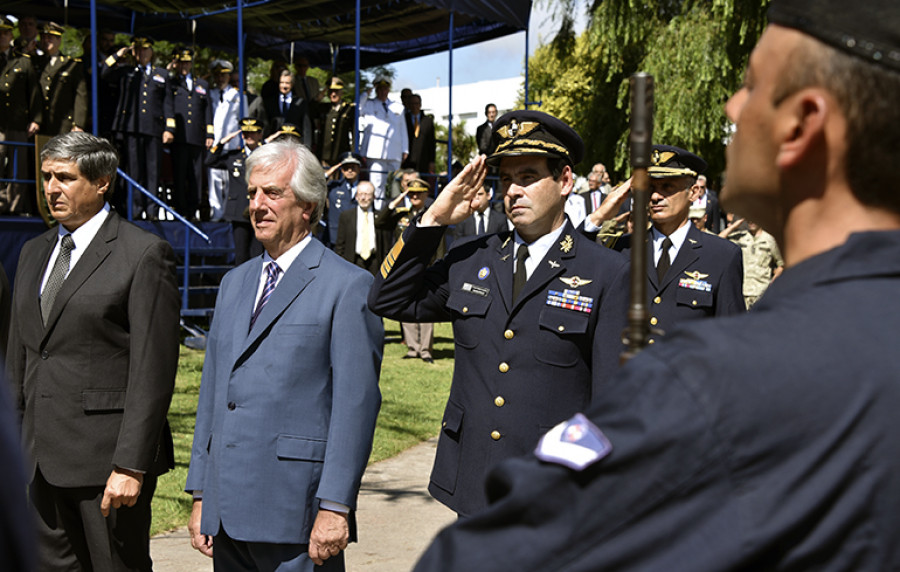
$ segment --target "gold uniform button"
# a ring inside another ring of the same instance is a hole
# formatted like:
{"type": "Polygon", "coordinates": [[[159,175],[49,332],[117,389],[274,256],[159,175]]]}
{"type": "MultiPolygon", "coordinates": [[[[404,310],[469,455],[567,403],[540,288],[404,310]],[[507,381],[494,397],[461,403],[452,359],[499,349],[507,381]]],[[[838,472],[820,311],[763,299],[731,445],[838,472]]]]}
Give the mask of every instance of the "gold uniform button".
{"type": "Polygon", "coordinates": [[[558,331],[563,332],[565,329],[566,328],[562,325],[561,325],[557,327],[558,331]]]}
{"type": "Polygon", "coordinates": [[[499,440],[500,440],[501,436],[500,432],[495,430],[491,432],[491,438],[496,441],[499,440]]]}
{"type": "Polygon", "coordinates": [[[505,403],[505,399],[501,396],[497,396],[494,401],[494,403],[497,407],[501,407],[506,404],[505,403]]]}
{"type": "Polygon", "coordinates": [[[692,303],[693,306],[696,306],[697,305],[697,301],[695,300],[693,300],[692,303]]]}
{"type": "Polygon", "coordinates": [[[505,373],[509,371],[509,366],[506,362],[502,362],[499,366],[499,368],[498,368],[501,373],[505,373]]]}
{"type": "Polygon", "coordinates": [[[650,339],[648,342],[648,344],[654,344],[655,342],[655,340],[654,339],[650,339]]]}
{"type": "Polygon", "coordinates": [[[469,310],[468,307],[463,307],[462,309],[462,313],[468,313],[469,310]]]}
{"type": "Polygon", "coordinates": [[[442,428],[446,428],[447,424],[446,422],[442,422],[442,428]]]}
{"type": "Polygon", "coordinates": [[[651,325],[657,325],[658,321],[656,317],[651,317],[650,322],[651,325]]]}
{"type": "Polygon", "coordinates": [[[656,304],[662,303],[660,302],[662,301],[661,297],[658,296],[653,299],[653,302],[656,304]]]}
{"type": "Polygon", "coordinates": [[[515,335],[513,331],[509,329],[507,329],[504,333],[504,337],[509,340],[514,338],[514,334],[515,335]]]}

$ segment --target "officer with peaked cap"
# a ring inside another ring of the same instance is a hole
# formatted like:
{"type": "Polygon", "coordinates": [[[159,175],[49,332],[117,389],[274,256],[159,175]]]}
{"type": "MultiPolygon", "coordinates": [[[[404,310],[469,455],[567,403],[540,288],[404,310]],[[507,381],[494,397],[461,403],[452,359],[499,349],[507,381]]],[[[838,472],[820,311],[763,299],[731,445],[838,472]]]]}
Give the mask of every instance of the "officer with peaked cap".
{"type": "Polygon", "coordinates": [[[493,502],[487,510],[442,532],[417,566],[416,571],[454,570],[533,571],[559,570],[822,571],[890,570],[900,568],[900,362],[894,317],[900,315],[900,198],[894,166],[900,142],[900,107],[895,104],[900,85],[900,4],[894,0],[870,0],[864,7],[839,0],[774,0],[769,9],[769,23],[751,56],[744,86],[725,105],[737,129],[727,151],[727,185],[720,196],[725,209],[755,221],[774,235],[781,246],[787,268],[747,314],[697,322],[644,351],[622,369],[588,413],[549,431],[531,455],[503,463],[485,483],[493,502]]]}
{"type": "Polygon", "coordinates": [[[351,151],[353,144],[353,127],[355,104],[342,100],[344,83],[340,78],[334,77],[329,85],[328,94],[328,102],[319,103],[328,110],[323,113],[324,119],[320,142],[318,147],[321,154],[320,158],[325,168],[337,163],[341,154],[351,151]]]}
{"type": "Polygon", "coordinates": [[[51,136],[75,130],[84,130],[87,123],[88,93],[83,66],[80,59],[69,57],[60,53],[60,48],[65,28],[51,21],[45,25],[41,33],[41,42],[44,52],[41,59],[43,66],[39,73],[39,77],[44,106],[41,134],[51,136]]]}
{"type": "MultiPolygon", "coordinates": [[[[43,108],[40,90],[35,68],[31,58],[12,47],[13,23],[0,15],[0,140],[24,143],[39,130],[42,120],[43,108]]],[[[13,214],[22,215],[35,214],[37,210],[34,204],[33,192],[29,192],[29,185],[15,182],[0,182],[0,214],[13,214]]],[[[28,156],[26,149],[20,146],[2,145],[0,149],[0,178],[11,179],[29,179],[27,174],[28,156]]]]}
{"type": "MultiPolygon", "coordinates": [[[[214,142],[221,145],[224,137],[240,129],[241,106],[243,102],[243,111],[247,112],[247,103],[246,96],[242,97],[238,90],[231,82],[232,75],[234,68],[231,63],[225,60],[214,60],[211,64],[211,80],[215,86],[210,89],[209,101],[212,111],[213,136],[214,142]]],[[[228,185],[228,172],[224,169],[210,169],[208,173],[209,177],[209,195],[210,221],[218,221],[223,219],[228,185]]],[[[234,138],[224,145],[228,151],[240,149],[240,142],[239,138],[234,138]]]]}
{"type": "Polygon", "coordinates": [[[699,192],[696,186],[697,176],[706,170],[706,162],[701,158],[681,148],[665,145],[654,145],[651,155],[649,217],[652,224],[648,244],[648,300],[651,317],[650,326],[654,332],[651,343],[658,339],[660,332],[664,333],[687,321],[713,316],[731,315],[744,311],[742,292],[743,268],[740,248],[729,241],[698,230],[689,220],[690,205],[699,192]]]}
{"type": "MultiPolygon", "coordinates": [[[[158,193],[163,144],[172,137],[165,132],[167,123],[175,120],[171,94],[167,87],[167,70],[153,65],[153,40],[145,36],[134,36],[130,46],[122,47],[104,61],[101,77],[106,82],[118,82],[120,87],[113,130],[120,141],[123,170],[154,196],[158,193]]],[[[138,190],[133,191],[133,218],[156,217],[156,207],[138,190]]],[[[123,181],[113,197],[113,204],[125,215],[127,197],[123,181]]]]}
{"type": "Polygon", "coordinates": [[[474,515],[488,504],[483,482],[490,468],[498,462],[530,451],[543,431],[603,398],[608,381],[618,364],[627,305],[628,259],[583,237],[565,217],[564,205],[574,186],[573,166],[582,160],[584,145],[578,134],[562,121],[539,111],[515,111],[506,114],[495,123],[491,156],[479,156],[445,187],[426,212],[411,223],[385,259],[368,298],[371,309],[380,315],[406,322],[453,322],[457,366],[445,411],[429,491],[434,497],[461,515],[474,515]],[[450,250],[447,256],[429,268],[428,262],[441,244],[446,228],[472,215],[474,195],[483,185],[489,162],[498,166],[506,211],[516,230],[481,236],[450,250]]]}
{"type": "Polygon", "coordinates": [[[361,157],[357,154],[347,151],[338,157],[338,164],[331,168],[326,174],[330,175],[333,171],[340,170],[340,175],[337,179],[328,181],[328,203],[325,215],[322,219],[326,221],[325,231],[322,235],[323,242],[332,247],[336,244],[341,212],[356,207],[355,196],[357,186],[360,181],[361,167],[361,157]]]}

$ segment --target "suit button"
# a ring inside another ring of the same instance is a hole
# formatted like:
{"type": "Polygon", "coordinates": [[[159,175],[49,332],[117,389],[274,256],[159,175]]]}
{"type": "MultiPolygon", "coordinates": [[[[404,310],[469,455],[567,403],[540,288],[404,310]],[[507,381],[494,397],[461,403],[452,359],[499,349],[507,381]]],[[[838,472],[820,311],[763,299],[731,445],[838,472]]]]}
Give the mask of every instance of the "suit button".
{"type": "Polygon", "coordinates": [[[501,396],[497,396],[494,401],[494,403],[497,407],[501,407],[506,404],[505,403],[505,399],[501,396]]]}
{"type": "Polygon", "coordinates": [[[468,307],[463,307],[462,309],[462,313],[468,313],[469,310],[468,307]]]}
{"type": "Polygon", "coordinates": [[[661,301],[661,297],[658,296],[654,298],[653,301],[656,304],[660,304],[662,300],[661,301]]]}
{"type": "Polygon", "coordinates": [[[501,439],[501,434],[499,431],[495,430],[491,432],[491,438],[496,441],[501,439]]]}
{"type": "Polygon", "coordinates": [[[229,410],[233,410],[237,407],[236,406],[235,402],[231,401],[232,402],[228,402],[227,407],[229,410]]]}
{"type": "Polygon", "coordinates": [[[504,332],[504,337],[508,340],[513,339],[515,334],[512,330],[508,329],[504,332]]]}
{"type": "Polygon", "coordinates": [[[651,317],[650,322],[651,325],[657,325],[658,321],[656,317],[651,317]]]}
{"type": "Polygon", "coordinates": [[[499,368],[498,368],[501,373],[505,373],[509,371],[509,366],[506,362],[502,362],[499,366],[499,368]]]}
{"type": "Polygon", "coordinates": [[[41,359],[43,360],[47,360],[49,357],[49,352],[45,350],[41,352],[41,359]]]}

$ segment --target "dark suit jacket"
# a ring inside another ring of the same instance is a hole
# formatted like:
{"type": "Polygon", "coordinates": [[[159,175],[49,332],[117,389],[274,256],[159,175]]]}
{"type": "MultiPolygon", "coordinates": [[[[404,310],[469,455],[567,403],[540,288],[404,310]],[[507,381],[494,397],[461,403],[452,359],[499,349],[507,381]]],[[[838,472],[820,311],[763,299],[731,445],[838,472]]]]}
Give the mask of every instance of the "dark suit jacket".
{"type": "Polygon", "coordinates": [[[429,268],[428,263],[442,241],[443,228],[419,228],[412,223],[385,259],[369,297],[369,306],[379,315],[406,322],[453,322],[456,362],[449,399],[445,410],[429,491],[437,499],[462,515],[472,515],[486,506],[487,499],[483,483],[490,467],[501,460],[530,452],[543,432],[603,396],[608,380],[619,363],[622,330],[626,324],[628,263],[624,257],[584,238],[569,223],[535,270],[517,299],[513,300],[513,240],[510,232],[481,236],[449,250],[447,256],[429,268]]]}
{"type": "Polygon", "coordinates": [[[722,214],[719,204],[717,193],[708,187],[706,192],[707,196],[706,211],[707,215],[706,228],[717,234],[724,228],[721,225],[722,214]]]}
{"type": "Polygon", "coordinates": [[[412,114],[405,114],[406,126],[409,138],[409,153],[407,159],[402,163],[402,167],[415,169],[419,173],[430,173],[435,160],[436,149],[434,120],[432,116],[421,113],[418,138],[415,134],[415,128],[413,123],[412,114]]]}
{"type": "Polygon", "coordinates": [[[202,533],[215,535],[223,525],[231,538],[249,542],[306,544],[322,498],[355,508],[359,486],[371,449],[376,417],[381,404],[378,385],[384,332],[380,320],[366,308],[366,295],[373,276],[346,262],[313,238],[287,270],[251,329],[250,322],[262,270],[261,255],[230,271],[222,281],[208,342],[201,385],[191,460],[185,490],[203,490],[202,533]]]}
{"type": "MultiPolygon", "coordinates": [[[[461,239],[476,236],[476,217],[473,215],[453,227],[452,234],[454,245],[461,239]]],[[[508,230],[508,219],[503,213],[488,207],[490,212],[488,220],[487,228],[484,234],[491,234],[501,232],[508,230]]]]}
{"type": "Polygon", "coordinates": [[[300,133],[303,134],[304,122],[308,122],[308,109],[307,102],[297,95],[292,96],[291,103],[286,113],[282,113],[281,108],[280,92],[276,92],[273,96],[267,98],[263,98],[263,110],[265,115],[264,122],[264,136],[266,137],[278,131],[284,123],[289,123],[295,125],[300,133]]]}
{"type": "Polygon", "coordinates": [[[37,464],[48,482],[58,487],[104,486],[114,466],[160,475],[173,465],[172,444],[166,417],[174,386],[179,344],[179,303],[174,254],[169,243],[125,221],[113,212],[109,215],[59,290],[45,328],[42,322],[39,297],[40,284],[59,233],[55,228],[24,244],[16,276],[8,358],[16,405],[22,415],[23,437],[30,464],[27,473],[30,480],[37,464]]]}
{"type": "Polygon", "coordinates": [[[490,150],[490,146],[492,134],[492,129],[489,122],[487,120],[476,129],[476,141],[479,154],[488,154],[490,150]]]}
{"type": "MultiPolygon", "coordinates": [[[[335,252],[346,260],[374,274],[393,242],[393,231],[375,226],[375,252],[366,262],[360,258],[356,252],[356,245],[358,233],[357,224],[357,208],[351,208],[340,213],[337,238],[334,248],[335,252]]],[[[374,222],[374,218],[377,213],[374,211],[370,213],[374,222]]]]}

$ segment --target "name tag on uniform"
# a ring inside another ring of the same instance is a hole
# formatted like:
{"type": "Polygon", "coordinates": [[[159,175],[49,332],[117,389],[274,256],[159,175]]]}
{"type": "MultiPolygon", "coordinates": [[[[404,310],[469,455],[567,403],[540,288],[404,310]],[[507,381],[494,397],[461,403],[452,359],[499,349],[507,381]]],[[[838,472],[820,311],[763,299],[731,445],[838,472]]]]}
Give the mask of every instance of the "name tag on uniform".
{"type": "Polygon", "coordinates": [[[462,290],[468,292],[484,297],[486,297],[489,295],[490,289],[485,287],[469,283],[464,283],[462,286],[462,290]]]}
{"type": "Polygon", "coordinates": [[[594,301],[592,297],[585,296],[581,296],[579,290],[571,290],[567,289],[562,291],[549,290],[546,303],[548,305],[587,313],[591,313],[594,301]]]}

